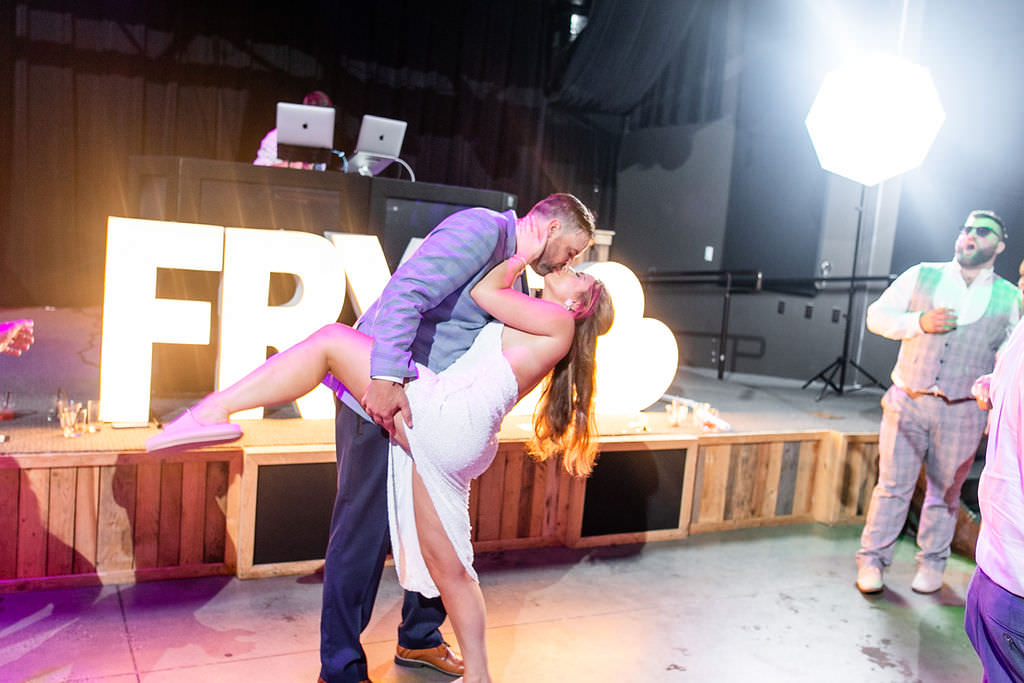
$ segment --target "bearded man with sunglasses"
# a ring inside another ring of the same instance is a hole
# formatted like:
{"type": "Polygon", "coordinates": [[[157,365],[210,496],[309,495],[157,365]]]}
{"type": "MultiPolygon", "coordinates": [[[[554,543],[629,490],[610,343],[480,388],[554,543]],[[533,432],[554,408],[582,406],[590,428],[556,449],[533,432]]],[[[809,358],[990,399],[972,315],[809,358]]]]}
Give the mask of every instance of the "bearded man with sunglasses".
{"type": "Polygon", "coordinates": [[[1006,231],[1002,220],[993,211],[972,211],[957,235],[953,261],[942,263],[920,263],[901,274],[867,310],[867,327],[872,333],[901,341],[897,362],[891,374],[893,385],[882,398],[883,415],[879,436],[879,479],[873,491],[857,557],[857,588],[864,593],[880,593],[884,587],[883,574],[891,563],[895,543],[902,530],[923,462],[928,483],[917,532],[917,572],[910,587],[921,594],[939,591],[956,524],[961,487],[968,474],[988,417],[970,393],[974,379],[992,371],[997,353],[1020,317],[1021,295],[1015,286],[992,271],[995,258],[1005,249],[1006,231]]]}

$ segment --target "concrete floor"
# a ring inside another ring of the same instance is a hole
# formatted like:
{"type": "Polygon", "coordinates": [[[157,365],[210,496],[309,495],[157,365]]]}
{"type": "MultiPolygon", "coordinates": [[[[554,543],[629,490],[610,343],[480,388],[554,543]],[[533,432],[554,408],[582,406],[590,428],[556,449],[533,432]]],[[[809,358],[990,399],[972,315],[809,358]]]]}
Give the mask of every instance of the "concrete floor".
{"type": "MultiPolygon", "coordinates": [[[[964,597],[974,564],[956,556],[950,561],[943,590],[928,597],[911,592],[914,542],[901,538],[885,592],[874,599],[860,595],[854,585],[859,528],[813,524],[694,535],[685,540],[587,550],[547,549],[481,555],[477,561],[488,606],[488,641],[494,679],[508,683],[547,681],[743,681],[957,682],[981,680],[981,667],[962,629],[964,597]]],[[[207,578],[0,595],[0,681],[235,681],[247,683],[313,683],[318,673],[318,628],[321,582],[317,575],[250,580],[207,578]]],[[[364,638],[374,682],[451,681],[439,673],[399,668],[391,662],[401,603],[393,569],[386,569],[372,622],[364,638]]]]}

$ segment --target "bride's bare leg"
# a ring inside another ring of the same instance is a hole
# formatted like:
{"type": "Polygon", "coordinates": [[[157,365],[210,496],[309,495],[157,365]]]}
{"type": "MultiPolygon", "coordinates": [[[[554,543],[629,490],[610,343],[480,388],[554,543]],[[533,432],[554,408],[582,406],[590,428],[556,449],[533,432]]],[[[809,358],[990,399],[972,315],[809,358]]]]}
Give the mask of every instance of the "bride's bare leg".
{"type": "Polygon", "coordinates": [[[486,627],[486,616],[484,600],[479,584],[468,575],[448,538],[427,491],[414,466],[413,473],[413,501],[417,532],[422,554],[430,574],[441,594],[442,599],[456,635],[465,665],[464,680],[468,683],[487,683],[491,681],[487,661],[485,633],[486,627]]]}
{"type": "Polygon", "coordinates": [[[301,342],[271,357],[262,365],[226,389],[212,393],[200,401],[191,411],[201,425],[227,421],[229,414],[247,409],[283,403],[301,397],[317,386],[329,371],[357,397],[361,397],[369,381],[369,358],[372,342],[371,338],[346,325],[335,323],[322,328],[301,342]]]}

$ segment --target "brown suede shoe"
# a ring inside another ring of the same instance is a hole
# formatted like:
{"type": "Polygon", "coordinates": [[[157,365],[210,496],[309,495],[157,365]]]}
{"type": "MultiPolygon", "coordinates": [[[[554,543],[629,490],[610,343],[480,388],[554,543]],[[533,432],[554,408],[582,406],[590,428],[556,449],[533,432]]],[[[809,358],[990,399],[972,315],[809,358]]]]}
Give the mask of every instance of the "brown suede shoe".
{"type": "Polygon", "coordinates": [[[402,666],[413,667],[429,667],[451,676],[461,676],[464,672],[464,661],[450,649],[447,643],[443,643],[435,648],[423,649],[408,649],[399,645],[396,649],[395,663],[402,666]]]}

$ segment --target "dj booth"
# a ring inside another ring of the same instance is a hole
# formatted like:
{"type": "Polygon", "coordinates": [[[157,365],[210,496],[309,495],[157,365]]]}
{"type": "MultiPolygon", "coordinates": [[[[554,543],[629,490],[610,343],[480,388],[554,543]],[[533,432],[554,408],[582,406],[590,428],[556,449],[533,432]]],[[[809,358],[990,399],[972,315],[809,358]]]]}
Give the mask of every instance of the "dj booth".
{"type": "Polygon", "coordinates": [[[476,205],[502,211],[516,208],[517,196],[503,192],[328,171],[314,171],[192,158],[139,156],[130,158],[130,190],[136,212],[133,217],[240,227],[297,230],[318,233],[329,231],[378,235],[391,269],[395,267],[411,237],[422,237],[448,214],[476,205]]]}

